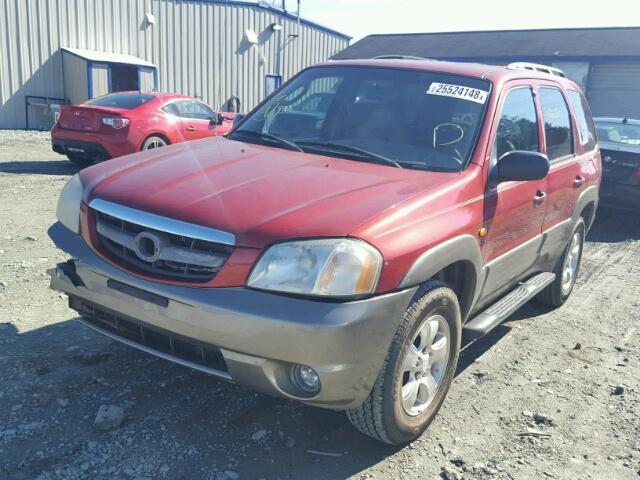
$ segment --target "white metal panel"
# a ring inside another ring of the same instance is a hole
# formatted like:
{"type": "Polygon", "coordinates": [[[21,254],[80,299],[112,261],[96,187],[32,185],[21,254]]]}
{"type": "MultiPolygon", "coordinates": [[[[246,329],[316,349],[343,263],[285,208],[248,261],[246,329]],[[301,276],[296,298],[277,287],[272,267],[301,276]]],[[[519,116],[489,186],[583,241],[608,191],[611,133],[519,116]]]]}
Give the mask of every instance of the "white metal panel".
{"type": "Polygon", "coordinates": [[[88,100],[87,62],[81,58],[71,54],[63,52],[62,56],[63,60],[64,84],[64,97],[74,104],[82,103],[88,100]]]}
{"type": "Polygon", "coordinates": [[[109,68],[108,64],[91,63],[90,65],[92,85],[90,93],[92,98],[100,97],[109,93],[109,83],[108,78],[109,72],[109,68]]]}
{"type": "Polygon", "coordinates": [[[215,108],[220,108],[234,95],[241,99],[243,111],[248,111],[264,97],[264,79],[267,74],[282,75],[284,81],[304,67],[327,59],[348,45],[348,40],[344,37],[303,23],[298,27],[295,20],[256,5],[225,4],[220,1],[178,0],[0,0],[0,128],[23,128],[25,124],[25,94],[65,98],[61,47],[129,55],[158,66],[159,90],[198,96],[215,108]],[[240,46],[246,28],[254,30],[259,36],[259,44],[244,51],[240,46]],[[155,25],[148,25],[144,19],[148,11],[157,19],[155,25]],[[274,23],[282,25],[283,31],[275,32],[269,26],[274,23]]]}
{"type": "Polygon", "coordinates": [[[606,116],[619,117],[640,118],[640,62],[623,62],[618,63],[598,63],[592,64],[591,71],[588,79],[587,94],[590,106],[595,116],[606,116]]]}
{"type": "Polygon", "coordinates": [[[153,91],[155,87],[154,76],[154,69],[152,68],[142,67],[138,69],[139,81],[139,89],[145,91],[153,91]]]}

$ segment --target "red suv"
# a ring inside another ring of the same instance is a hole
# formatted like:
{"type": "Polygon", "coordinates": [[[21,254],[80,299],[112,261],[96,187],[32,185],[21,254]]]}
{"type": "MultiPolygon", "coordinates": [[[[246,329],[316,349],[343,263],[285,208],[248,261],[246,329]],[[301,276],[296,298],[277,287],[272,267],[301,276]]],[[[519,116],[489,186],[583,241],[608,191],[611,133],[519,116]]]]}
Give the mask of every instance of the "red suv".
{"type": "Polygon", "coordinates": [[[191,97],[175,94],[147,92],[119,92],[97,98],[80,105],[62,106],[58,120],[51,131],[52,148],[55,152],[65,155],[73,162],[81,166],[114,158],[143,150],[159,148],[170,144],[225,134],[231,129],[235,113],[215,113],[209,106],[191,97]]]}
{"type": "Polygon", "coordinates": [[[578,86],[555,71],[531,65],[504,67],[415,60],[337,61],[303,70],[239,122],[228,136],[141,153],[88,168],[67,182],[58,204],[58,222],[49,230],[54,243],[74,258],[52,270],[52,288],[66,293],[88,327],[137,348],[261,391],[321,407],[346,410],[349,420],[362,432],[389,444],[402,444],[418,437],[434,418],[452,382],[462,339],[473,340],[487,333],[533,297],[556,308],[568,299],[578,274],[584,239],[597,210],[601,163],[588,106],[578,86]]]}

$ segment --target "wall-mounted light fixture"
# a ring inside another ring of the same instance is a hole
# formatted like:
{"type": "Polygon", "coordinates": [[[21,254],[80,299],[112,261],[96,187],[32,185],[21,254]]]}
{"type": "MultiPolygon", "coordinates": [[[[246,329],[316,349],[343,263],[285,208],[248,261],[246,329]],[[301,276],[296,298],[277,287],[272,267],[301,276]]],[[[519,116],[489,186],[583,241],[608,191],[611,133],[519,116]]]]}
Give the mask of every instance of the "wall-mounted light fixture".
{"type": "Polygon", "coordinates": [[[270,26],[271,30],[275,32],[277,31],[281,31],[283,28],[284,27],[280,24],[276,23],[272,23],[270,26]]]}
{"type": "Polygon", "coordinates": [[[154,25],[155,23],[155,17],[151,12],[147,12],[145,16],[145,19],[148,25],[154,25]]]}

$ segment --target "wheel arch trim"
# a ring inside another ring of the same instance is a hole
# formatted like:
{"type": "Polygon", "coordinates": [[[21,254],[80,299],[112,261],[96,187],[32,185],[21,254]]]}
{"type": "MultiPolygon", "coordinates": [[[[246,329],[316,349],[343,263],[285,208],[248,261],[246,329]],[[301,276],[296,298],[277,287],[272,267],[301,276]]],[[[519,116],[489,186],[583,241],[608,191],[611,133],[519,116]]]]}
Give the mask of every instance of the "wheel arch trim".
{"type": "Polygon", "coordinates": [[[473,273],[473,278],[465,278],[463,288],[465,295],[461,302],[461,307],[464,319],[468,314],[475,303],[480,290],[478,287],[481,283],[484,275],[482,267],[483,259],[478,241],[471,235],[465,234],[450,239],[422,253],[414,262],[408,270],[399,284],[399,288],[408,288],[425,282],[447,267],[456,263],[461,262],[469,264],[473,273]]]}

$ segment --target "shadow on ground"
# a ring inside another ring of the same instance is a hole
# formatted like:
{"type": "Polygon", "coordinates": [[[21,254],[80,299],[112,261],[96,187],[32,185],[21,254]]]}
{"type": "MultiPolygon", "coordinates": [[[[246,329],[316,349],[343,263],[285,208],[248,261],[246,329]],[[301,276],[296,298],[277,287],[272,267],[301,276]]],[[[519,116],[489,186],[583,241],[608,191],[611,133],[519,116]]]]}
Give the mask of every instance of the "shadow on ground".
{"type": "Polygon", "coordinates": [[[626,211],[609,207],[604,207],[600,206],[597,212],[595,222],[586,238],[587,242],[606,243],[616,243],[640,239],[640,217],[637,212],[626,211]]]}
{"type": "Polygon", "coordinates": [[[40,160],[36,161],[12,161],[0,162],[0,173],[19,174],[28,174],[51,175],[71,175],[77,172],[78,168],[73,164],[66,160],[40,160]]]}

